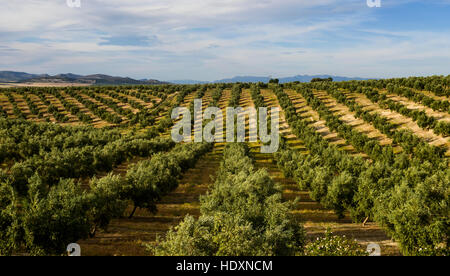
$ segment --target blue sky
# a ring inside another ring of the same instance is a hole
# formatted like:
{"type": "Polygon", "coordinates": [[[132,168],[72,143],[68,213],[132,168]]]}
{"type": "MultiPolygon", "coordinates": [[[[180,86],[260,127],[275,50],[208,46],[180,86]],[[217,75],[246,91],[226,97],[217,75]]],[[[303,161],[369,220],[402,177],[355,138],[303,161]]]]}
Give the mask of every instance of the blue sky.
{"type": "Polygon", "coordinates": [[[138,78],[153,78],[163,80],[187,79],[204,80],[213,80],[240,75],[269,76],[283,77],[301,74],[330,74],[334,75],[384,78],[417,75],[450,75],[450,0],[421,1],[403,0],[381,0],[381,8],[369,8],[365,0],[134,0],[81,0],[81,8],[69,8],[65,0],[0,0],[0,70],[9,70],[51,74],[64,73],[88,74],[101,73],[138,78]]]}

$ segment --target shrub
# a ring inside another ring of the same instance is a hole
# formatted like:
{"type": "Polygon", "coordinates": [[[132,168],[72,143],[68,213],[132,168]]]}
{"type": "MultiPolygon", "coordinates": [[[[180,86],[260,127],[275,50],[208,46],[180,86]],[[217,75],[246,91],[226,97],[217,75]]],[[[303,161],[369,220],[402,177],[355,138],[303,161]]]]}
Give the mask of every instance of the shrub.
{"type": "Polygon", "coordinates": [[[324,237],[318,238],[314,241],[310,243],[305,246],[304,255],[309,256],[368,256],[368,252],[365,251],[356,241],[349,239],[344,236],[338,236],[334,235],[330,230],[327,230],[324,237]]]}

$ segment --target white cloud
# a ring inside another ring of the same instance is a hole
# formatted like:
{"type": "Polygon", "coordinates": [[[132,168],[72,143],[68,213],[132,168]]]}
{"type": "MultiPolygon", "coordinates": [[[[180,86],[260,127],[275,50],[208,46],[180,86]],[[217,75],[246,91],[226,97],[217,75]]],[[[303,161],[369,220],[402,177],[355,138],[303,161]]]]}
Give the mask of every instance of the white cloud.
{"type": "MultiPolygon", "coordinates": [[[[81,0],[82,6],[78,9],[68,8],[64,0],[18,0],[12,1],[0,0],[0,69],[17,69],[34,73],[51,73],[70,72],[85,74],[98,72],[117,75],[127,75],[138,78],[149,77],[163,79],[215,79],[237,75],[275,75],[280,76],[323,73],[360,76],[383,77],[413,74],[449,72],[449,32],[431,30],[418,32],[411,30],[403,32],[367,27],[362,24],[376,20],[376,12],[365,5],[365,0],[315,0],[137,0],[81,0]],[[130,37],[128,45],[116,41],[130,37]],[[147,38],[150,43],[140,43],[147,38]],[[131,42],[135,36],[135,44],[131,42]]],[[[396,1],[395,6],[412,1],[396,1]]],[[[394,2],[386,2],[387,7],[394,2]]]]}

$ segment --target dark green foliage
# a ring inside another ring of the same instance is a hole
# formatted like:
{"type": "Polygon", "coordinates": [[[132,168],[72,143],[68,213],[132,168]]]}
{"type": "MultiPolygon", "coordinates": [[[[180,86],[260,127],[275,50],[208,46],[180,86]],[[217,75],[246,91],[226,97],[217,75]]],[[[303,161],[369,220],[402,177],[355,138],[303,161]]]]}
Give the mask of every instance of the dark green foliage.
{"type": "Polygon", "coordinates": [[[229,107],[233,107],[235,108],[239,106],[239,102],[241,97],[242,89],[240,85],[239,84],[235,84],[232,89],[231,96],[230,100],[228,104],[229,107]]]}
{"type": "Polygon", "coordinates": [[[88,206],[86,196],[74,182],[69,180],[63,180],[56,186],[51,188],[47,191],[38,177],[31,178],[29,193],[26,204],[26,208],[22,212],[21,223],[24,233],[24,244],[31,254],[36,255],[61,254],[65,251],[68,244],[72,243],[84,238],[87,238],[90,230],[90,226],[87,214],[88,206]]]}
{"type": "Polygon", "coordinates": [[[448,254],[448,229],[450,204],[449,191],[450,185],[448,163],[442,152],[415,138],[409,133],[392,130],[394,137],[404,145],[411,143],[407,151],[414,154],[413,158],[405,154],[394,155],[391,151],[377,149],[377,144],[365,138],[341,122],[309,91],[303,87],[300,91],[310,104],[327,121],[327,125],[338,132],[357,148],[369,154],[375,160],[371,162],[351,156],[329,144],[310,126],[308,122],[297,115],[291,101],[281,89],[275,90],[281,105],[285,111],[286,117],[294,133],[303,140],[309,151],[308,155],[283,148],[275,156],[278,164],[287,176],[295,177],[301,188],[311,189],[311,195],[314,199],[335,210],[338,215],[342,215],[345,210],[349,210],[354,221],[361,221],[368,217],[373,219],[385,227],[388,231],[401,245],[403,253],[411,255],[448,254]],[[406,137],[413,137],[409,143],[406,137]]]}
{"type": "Polygon", "coordinates": [[[94,178],[90,183],[90,193],[88,194],[89,210],[89,218],[91,222],[90,236],[94,236],[97,230],[100,229],[106,230],[111,220],[122,216],[125,210],[128,205],[128,201],[121,199],[125,197],[125,191],[124,182],[121,177],[110,174],[107,176],[100,179],[94,178]]]}
{"type": "MultiPolygon", "coordinates": [[[[450,173],[444,147],[434,147],[410,131],[402,130],[381,114],[369,111],[354,100],[348,92],[363,94],[375,103],[411,118],[423,129],[431,129],[438,135],[449,135],[449,123],[391,100],[381,90],[404,97],[440,112],[450,112],[449,101],[430,95],[429,91],[439,96],[448,96],[449,77],[434,76],[427,78],[334,82],[323,80],[306,84],[298,83],[278,85],[275,80],[269,85],[234,84],[101,87],[39,88],[14,88],[2,90],[13,108],[9,114],[0,106],[0,161],[9,171],[0,170],[0,255],[29,253],[39,255],[64,255],[67,244],[92,236],[100,229],[106,230],[111,220],[121,216],[129,203],[154,211],[159,200],[177,187],[179,177],[213,146],[209,144],[179,145],[169,152],[175,145],[169,140],[157,138],[174,124],[170,118],[172,109],[181,105],[189,106],[185,97],[195,92],[197,97],[203,97],[208,89],[212,90],[212,106],[217,106],[225,89],[232,89],[229,105],[235,107],[239,105],[242,89],[249,89],[256,108],[265,106],[260,88],[273,88],[293,133],[306,145],[307,150],[302,152],[291,150],[284,141],[279,152],[275,154],[276,161],[287,177],[294,177],[301,189],[308,189],[313,199],[332,209],[341,217],[349,213],[354,221],[360,222],[368,218],[377,222],[400,244],[403,253],[407,255],[448,255],[450,173]],[[291,88],[301,94],[331,130],[336,132],[358,151],[366,153],[370,159],[355,157],[328,143],[305,116],[298,112],[282,87],[291,88]],[[392,146],[380,145],[378,141],[357,131],[343,121],[315,94],[315,90],[325,91],[347,107],[359,118],[372,125],[394,141],[392,146]],[[68,111],[82,122],[91,123],[93,118],[81,111],[77,101],[99,117],[113,124],[111,128],[97,129],[90,127],[64,127],[53,124],[37,124],[25,121],[29,115],[17,102],[22,96],[33,116],[49,121],[68,122],[68,111]],[[76,179],[93,176],[100,172],[109,172],[119,164],[138,156],[149,159],[130,167],[126,177],[109,176],[91,181],[89,189],[82,191],[76,179]],[[403,152],[394,155],[394,146],[401,146],[403,152]],[[119,102],[136,109],[136,114],[119,102]],[[143,103],[153,103],[151,110],[143,103]]],[[[201,217],[197,220],[189,216],[162,241],[154,252],[158,255],[285,255],[303,254],[304,231],[290,214],[292,203],[282,201],[280,187],[276,186],[264,170],[256,170],[247,146],[234,144],[226,147],[222,164],[210,193],[201,198],[201,217]]],[[[359,255],[360,249],[352,241],[327,235],[306,247],[305,255],[359,255]]]]}
{"type": "Polygon", "coordinates": [[[256,171],[253,166],[253,161],[248,155],[248,148],[243,144],[230,144],[225,148],[224,157],[216,181],[209,194],[201,198],[201,216],[197,221],[188,215],[179,226],[169,232],[165,240],[160,242],[156,248],[150,247],[156,255],[195,256],[279,256],[294,255],[302,250],[304,242],[304,230],[289,212],[294,206],[288,202],[282,203],[281,190],[274,183],[265,170],[256,171]]]}
{"type": "Polygon", "coordinates": [[[269,82],[269,84],[279,84],[279,79],[270,79],[269,82]]]}
{"type": "Polygon", "coordinates": [[[219,102],[223,94],[223,89],[222,89],[218,87],[212,93],[212,103],[211,101],[210,106],[214,107],[218,107],[219,106],[219,102]]]}
{"type": "Polygon", "coordinates": [[[165,195],[177,188],[178,184],[178,178],[181,174],[195,165],[198,159],[207,152],[211,150],[212,144],[196,144],[178,145],[172,152],[165,154],[156,154],[149,160],[140,162],[130,168],[127,173],[125,186],[123,188],[123,198],[131,200],[134,204],[134,210],[130,217],[132,217],[136,208],[145,208],[152,212],[156,212],[156,203],[165,195]]]}
{"type": "Polygon", "coordinates": [[[7,175],[0,169],[0,256],[11,255],[17,247],[17,241],[20,235],[21,235],[21,231],[18,231],[18,224],[19,224],[16,205],[16,196],[13,189],[9,184],[7,175]]]}
{"type": "Polygon", "coordinates": [[[328,78],[313,78],[311,81],[311,83],[318,82],[332,82],[333,80],[334,79],[330,77],[328,78]]]}

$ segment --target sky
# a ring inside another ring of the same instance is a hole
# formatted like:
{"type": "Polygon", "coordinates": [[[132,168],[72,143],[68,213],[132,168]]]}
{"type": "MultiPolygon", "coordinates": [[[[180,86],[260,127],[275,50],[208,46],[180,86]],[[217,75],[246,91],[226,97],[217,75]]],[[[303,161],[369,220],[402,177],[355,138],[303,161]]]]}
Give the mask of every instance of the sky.
{"type": "Polygon", "coordinates": [[[146,0],[80,0],[80,7],[69,6],[66,0],[0,0],[0,70],[56,74],[69,72],[83,75],[100,73],[142,79],[175,80],[187,79],[208,81],[237,76],[264,76],[283,77],[308,74],[326,74],[351,77],[384,78],[413,76],[450,75],[450,0],[415,1],[411,0],[380,0],[381,7],[369,7],[366,0],[146,0]]]}

